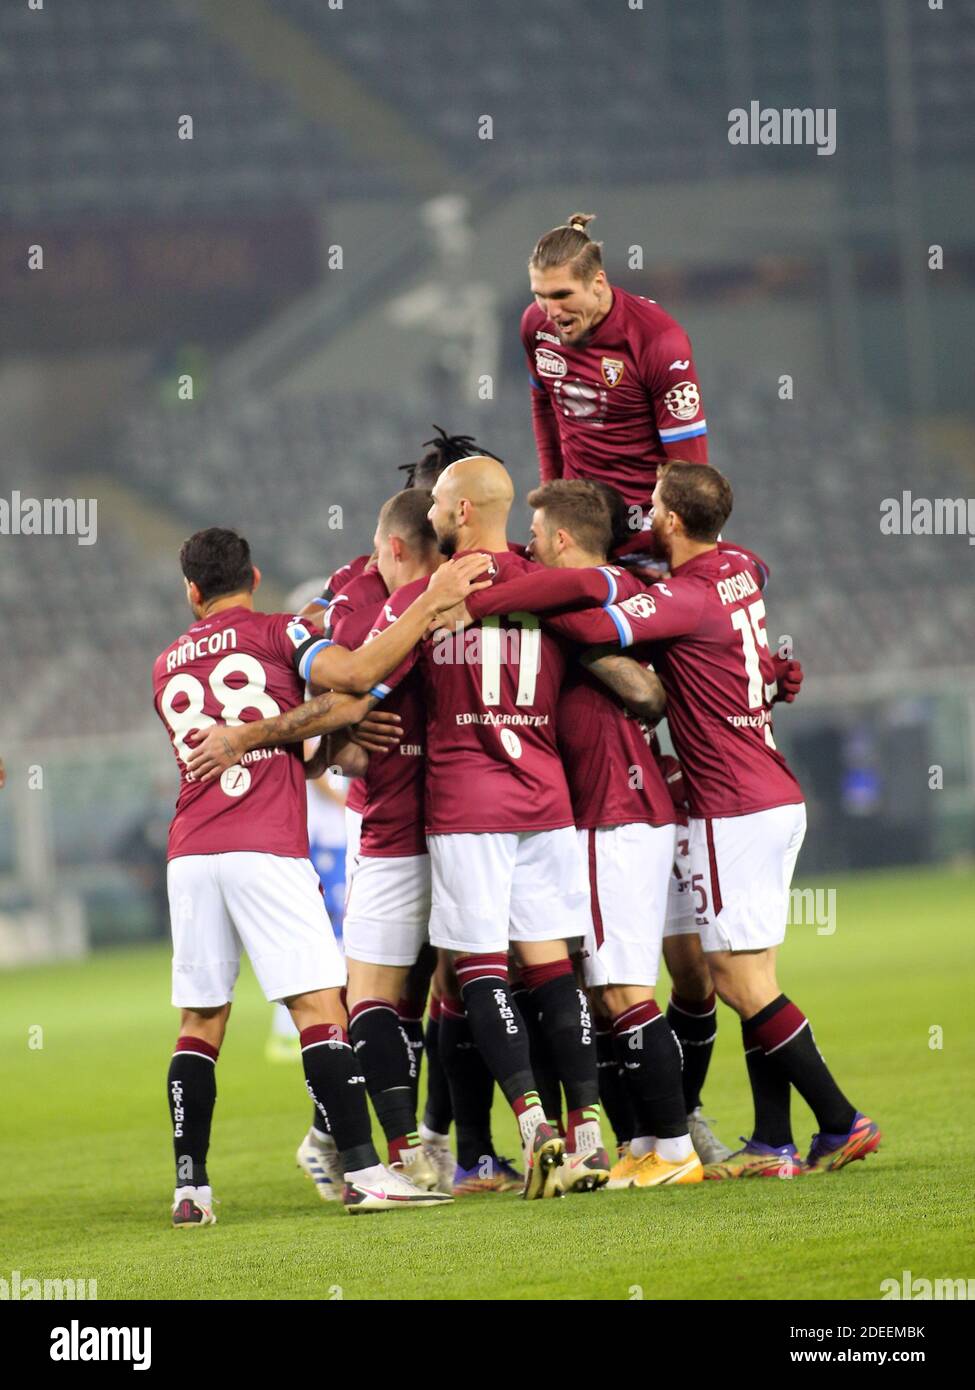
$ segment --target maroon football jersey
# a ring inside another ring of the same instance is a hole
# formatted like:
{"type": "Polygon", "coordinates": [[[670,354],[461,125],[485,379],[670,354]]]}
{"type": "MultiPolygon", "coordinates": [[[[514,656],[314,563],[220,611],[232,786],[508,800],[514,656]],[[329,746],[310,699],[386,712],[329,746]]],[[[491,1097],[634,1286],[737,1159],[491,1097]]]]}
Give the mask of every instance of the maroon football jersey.
{"type": "MultiPolygon", "coordinates": [[[[556,740],[557,703],[566,663],[564,648],[530,613],[508,612],[465,630],[422,642],[382,686],[393,689],[418,662],[422,672],[427,714],[426,803],[427,832],[432,834],[540,831],[574,824],[568,788],[556,740]]],[[[425,578],[404,586],[389,600],[375,629],[379,632],[404,611],[429,582],[425,578]]],[[[499,581],[537,569],[533,563],[507,550],[493,556],[499,581]]]]}
{"type": "Polygon", "coordinates": [[[306,788],[301,745],[250,751],[215,782],[187,781],[185,760],[197,736],[219,722],[232,725],[273,717],[303,702],[304,684],[295,667],[296,650],[311,635],[302,621],[287,614],[264,614],[238,605],[196,622],[155,660],[153,671],[154,706],[169,733],[180,770],[180,789],[169,836],[168,857],[238,851],[262,852],[288,857],[308,857],[306,788]]]}
{"type": "MultiPolygon", "coordinates": [[[[360,568],[359,561],[367,562],[369,557],[359,558],[336,572],[332,579],[352,571],[358,567],[358,574],[346,579],[346,587],[332,590],[324,619],[323,635],[332,640],[337,618],[363,607],[373,608],[389,595],[378,569],[365,572],[364,563],[360,568]]],[[[366,790],[364,778],[351,778],[345,804],[347,809],[362,814],[366,803],[366,790]]],[[[361,636],[355,645],[363,640],[361,636]]],[[[347,641],[340,645],[350,645],[347,641]]]]}
{"type": "MultiPolygon", "coordinates": [[[[655,740],[649,727],[629,713],[623,704],[601,681],[570,660],[558,707],[557,736],[568,781],[576,827],[586,829],[640,822],[656,825],[674,824],[676,820],[673,802],[655,755],[655,740]]],[[[616,567],[605,567],[615,578],[619,597],[629,597],[643,589],[638,578],[616,567]]]]}
{"type": "Polygon", "coordinates": [[[364,554],[357,557],[350,562],[336,569],[328,579],[322,597],[330,601],[338,594],[344,592],[353,580],[364,574],[372,559],[371,555],[364,554]]]}
{"type": "MultiPolygon", "coordinates": [[[[383,710],[400,715],[404,733],[399,745],[384,753],[371,753],[367,773],[351,784],[360,790],[354,804],[351,794],[347,803],[363,815],[359,854],[368,857],[402,857],[427,853],[424,825],[424,760],[425,712],[419,671],[412,671],[383,702],[383,710]]],[[[338,644],[355,650],[375,628],[389,595],[379,572],[368,572],[355,579],[334,602],[327,635],[338,644]]]]}
{"type": "Polygon", "coordinates": [[[666,689],[668,726],[682,767],[691,815],[701,817],[735,816],[803,801],[801,788],[774,743],[771,714],[775,675],[764,624],[765,606],[761,594],[763,563],[745,551],[724,548],[707,551],[676,568],[668,579],[618,603],[606,569],[538,570],[510,584],[471,595],[472,611],[483,611],[485,593],[492,605],[515,604],[535,612],[602,601],[605,608],[563,613],[547,621],[554,632],[586,644],[613,643],[625,647],[652,642],[655,669],[666,689]]]}
{"type": "Polygon", "coordinates": [[[628,504],[648,507],[660,465],[670,458],[707,463],[707,426],[689,338],[681,326],[653,301],[614,287],[612,308],[583,346],[563,345],[552,322],[534,303],[522,316],[521,334],[529,365],[533,419],[542,477],[589,478],[616,486],[628,504]]]}

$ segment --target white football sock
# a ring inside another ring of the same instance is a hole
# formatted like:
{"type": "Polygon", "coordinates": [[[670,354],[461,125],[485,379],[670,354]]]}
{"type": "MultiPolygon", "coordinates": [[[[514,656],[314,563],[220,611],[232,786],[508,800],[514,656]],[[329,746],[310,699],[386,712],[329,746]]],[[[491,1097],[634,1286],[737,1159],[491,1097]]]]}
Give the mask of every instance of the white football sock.
{"type": "Polygon", "coordinates": [[[532,1147],[538,1126],[547,1121],[541,1105],[530,1105],[518,1118],[518,1122],[523,1145],[528,1148],[532,1147]]]}
{"type": "Polygon", "coordinates": [[[389,1171],[383,1164],[377,1164],[362,1169],[345,1172],[344,1177],[347,1182],[366,1185],[382,1184],[391,1179],[389,1171]]]}
{"type": "Polygon", "coordinates": [[[207,1185],[198,1187],[184,1186],[176,1189],[174,1193],[174,1205],[187,1197],[204,1207],[211,1207],[213,1203],[211,1186],[207,1185]]]}
{"type": "Polygon", "coordinates": [[[448,1134],[442,1134],[432,1130],[423,1123],[420,1123],[418,1129],[421,1139],[427,1142],[447,1143],[449,1139],[448,1134]]]}
{"type": "Polygon", "coordinates": [[[639,1136],[631,1139],[630,1144],[630,1152],[634,1158],[641,1158],[653,1150],[658,1141],[655,1137],[639,1136]]]}
{"type": "Polygon", "coordinates": [[[690,1158],[694,1151],[689,1134],[674,1138],[658,1138],[655,1146],[657,1154],[667,1162],[678,1163],[690,1158]]]}

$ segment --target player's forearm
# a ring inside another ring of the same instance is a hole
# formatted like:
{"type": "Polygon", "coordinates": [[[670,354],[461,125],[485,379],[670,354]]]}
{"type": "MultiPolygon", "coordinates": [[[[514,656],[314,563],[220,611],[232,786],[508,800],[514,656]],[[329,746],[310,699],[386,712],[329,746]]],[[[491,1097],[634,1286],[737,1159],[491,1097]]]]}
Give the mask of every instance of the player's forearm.
{"type": "Polygon", "coordinates": [[[659,677],[637,661],[620,653],[595,650],[583,653],[580,659],[590,672],[618,697],[633,715],[655,724],[663,717],[666,706],[666,695],[659,677]]]}
{"type": "Polygon", "coordinates": [[[563,466],[558,426],[550,400],[546,392],[531,388],[531,401],[532,423],[539,463],[540,479],[542,483],[563,477],[563,466]]]}
{"type": "Polygon", "coordinates": [[[335,768],[347,777],[361,777],[367,772],[369,764],[369,753],[352,741],[346,732],[333,733],[327,741],[328,766],[335,768]]]}
{"type": "Polygon", "coordinates": [[[360,694],[368,692],[394,671],[423,636],[438,611],[435,598],[425,591],[418,596],[395,622],[391,624],[376,637],[354,651],[336,644],[325,648],[316,654],[309,673],[310,679],[316,684],[340,691],[360,694]]]}
{"type": "Polygon", "coordinates": [[[575,612],[546,615],[543,620],[544,627],[555,634],[573,642],[586,646],[598,646],[603,645],[617,647],[624,645],[623,635],[610,616],[610,610],[601,608],[586,608],[575,612]]]}
{"type": "Polygon", "coordinates": [[[374,697],[367,695],[353,696],[329,691],[277,716],[245,724],[240,727],[241,752],[267,747],[276,747],[328,734],[358,721],[376,702],[374,697]]]}
{"type": "Polygon", "coordinates": [[[468,596],[466,603],[472,618],[522,611],[541,613],[588,607],[595,603],[605,603],[610,597],[610,584],[605,572],[597,568],[583,568],[547,569],[539,567],[537,571],[523,575],[468,596]]]}

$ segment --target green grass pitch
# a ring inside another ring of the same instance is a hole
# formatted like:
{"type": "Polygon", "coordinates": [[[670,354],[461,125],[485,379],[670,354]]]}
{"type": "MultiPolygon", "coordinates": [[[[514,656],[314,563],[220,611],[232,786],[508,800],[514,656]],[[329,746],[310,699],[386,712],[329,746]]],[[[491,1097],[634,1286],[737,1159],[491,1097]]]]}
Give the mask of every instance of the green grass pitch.
{"type": "MultiPolygon", "coordinates": [[[[221,1061],[210,1173],[220,1203],[216,1228],[176,1232],[168,1226],[172,1178],[164,1077],[175,1029],[169,1002],[168,955],[161,947],[103,953],[83,963],[0,973],[0,1025],[5,1083],[0,1277],[96,1278],[99,1298],[765,1299],[878,1298],[883,1278],[974,1276],[971,1239],[972,1077],[975,1043],[971,1004],[975,875],[944,869],[841,878],[817,886],[836,888],[837,928],[831,937],[808,927],[792,927],[781,961],[780,983],[812,1018],[819,1044],[854,1103],[879,1120],[886,1137],[879,1155],[823,1178],[719,1183],[655,1192],[605,1192],[528,1205],[515,1196],[469,1197],[437,1210],[350,1217],[322,1201],[292,1159],[310,1111],[298,1065],[270,1065],[263,1057],[271,1013],[245,966],[221,1061]]],[[[749,1124],[748,1093],[737,1022],[724,1007],[704,1106],[729,1142],[749,1124]]],[[[501,1103],[494,1122],[499,1150],[516,1154],[516,1127],[501,1103]]],[[[801,1149],[814,1126],[805,1106],[796,1102],[793,1117],[801,1149]]]]}

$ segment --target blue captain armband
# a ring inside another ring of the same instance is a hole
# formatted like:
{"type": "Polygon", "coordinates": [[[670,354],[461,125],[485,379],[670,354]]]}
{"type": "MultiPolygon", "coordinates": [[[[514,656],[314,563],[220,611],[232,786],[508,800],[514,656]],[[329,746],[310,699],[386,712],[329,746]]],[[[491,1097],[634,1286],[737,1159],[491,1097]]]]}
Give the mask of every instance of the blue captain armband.
{"type": "Polygon", "coordinates": [[[632,630],[626,616],[620,606],[607,603],[604,607],[605,611],[612,620],[619,636],[620,646],[625,648],[633,645],[634,639],[632,630]]]}
{"type": "Polygon", "coordinates": [[[296,664],[299,675],[307,682],[310,678],[310,669],[316,655],[320,651],[334,644],[331,638],[313,637],[296,652],[296,664]]]}
{"type": "Polygon", "coordinates": [[[599,566],[599,572],[606,578],[608,587],[608,593],[606,598],[603,603],[603,607],[607,608],[617,600],[618,596],[618,586],[615,574],[609,567],[599,566]]]}

